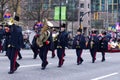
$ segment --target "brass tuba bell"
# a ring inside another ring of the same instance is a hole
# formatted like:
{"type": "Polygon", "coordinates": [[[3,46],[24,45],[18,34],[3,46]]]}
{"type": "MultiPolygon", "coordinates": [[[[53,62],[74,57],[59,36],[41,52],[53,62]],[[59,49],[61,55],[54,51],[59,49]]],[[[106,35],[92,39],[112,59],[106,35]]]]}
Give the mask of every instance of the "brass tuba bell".
{"type": "Polygon", "coordinates": [[[43,26],[40,32],[39,33],[39,38],[38,36],[36,42],[39,47],[42,47],[44,44],[48,39],[50,35],[49,27],[48,27],[47,23],[47,19],[45,19],[43,23],[43,26]]]}

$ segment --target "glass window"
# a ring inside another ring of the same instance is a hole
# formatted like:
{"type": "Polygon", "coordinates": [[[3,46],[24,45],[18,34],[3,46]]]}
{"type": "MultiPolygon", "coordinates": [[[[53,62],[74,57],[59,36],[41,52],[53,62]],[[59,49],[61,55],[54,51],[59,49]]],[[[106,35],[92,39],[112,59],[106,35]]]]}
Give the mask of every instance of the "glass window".
{"type": "Polygon", "coordinates": [[[90,4],[88,4],[88,8],[90,8],[90,4]]]}
{"type": "Polygon", "coordinates": [[[109,5],[108,7],[108,11],[111,12],[112,12],[112,5],[109,5]]]}
{"type": "Polygon", "coordinates": [[[115,11],[119,8],[118,7],[117,5],[114,5],[114,9],[115,11]]]}
{"type": "Polygon", "coordinates": [[[112,4],[112,0],[108,0],[108,4],[112,4]]]}
{"type": "Polygon", "coordinates": [[[80,12],[80,16],[83,16],[84,12],[80,12]]]}
{"type": "Polygon", "coordinates": [[[116,3],[117,3],[118,0],[113,0],[115,4],[116,3]]]}
{"type": "Polygon", "coordinates": [[[105,0],[100,1],[103,3],[101,4],[105,4],[105,0]]]}
{"type": "Polygon", "coordinates": [[[80,6],[80,8],[84,8],[84,3],[81,3],[80,6]]]}
{"type": "Polygon", "coordinates": [[[90,21],[88,19],[88,25],[90,25],[90,21]]]}

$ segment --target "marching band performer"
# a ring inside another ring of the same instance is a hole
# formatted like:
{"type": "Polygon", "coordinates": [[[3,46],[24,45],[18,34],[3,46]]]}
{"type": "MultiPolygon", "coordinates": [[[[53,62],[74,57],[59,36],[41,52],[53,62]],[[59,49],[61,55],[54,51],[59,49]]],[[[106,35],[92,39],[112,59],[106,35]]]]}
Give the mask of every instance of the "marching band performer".
{"type": "Polygon", "coordinates": [[[10,61],[10,72],[9,70],[8,74],[13,74],[17,69],[20,65],[16,60],[18,53],[22,45],[21,40],[22,36],[22,32],[19,30],[19,26],[14,23],[14,21],[19,19],[19,17],[17,16],[15,16],[15,20],[11,18],[9,22],[8,20],[8,25],[7,29],[9,29],[5,31],[8,32],[7,35],[8,36],[7,39],[7,45],[8,43],[7,48],[7,52],[6,52],[8,57],[10,61]]]}
{"type": "Polygon", "coordinates": [[[67,45],[68,39],[68,35],[66,31],[65,30],[65,25],[64,23],[61,27],[61,30],[58,36],[57,41],[57,55],[59,59],[58,67],[61,67],[63,65],[64,59],[63,58],[65,54],[65,48],[67,45]]]}
{"type": "Polygon", "coordinates": [[[100,42],[99,46],[100,45],[99,49],[100,47],[100,51],[102,54],[102,60],[100,61],[104,62],[105,60],[105,53],[108,49],[108,42],[109,40],[106,35],[106,32],[102,32],[102,35],[100,40],[99,40],[100,42]]]}
{"type": "Polygon", "coordinates": [[[93,30],[91,35],[90,36],[89,42],[88,43],[88,47],[89,47],[92,59],[92,63],[94,63],[96,59],[96,53],[99,47],[98,48],[99,42],[99,40],[96,34],[96,31],[93,30]]]}
{"type": "Polygon", "coordinates": [[[77,31],[77,35],[75,37],[73,41],[73,48],[76,49],[77,61],[77,65],[81,64],[83,61],[82,57],[81,57],[83,49],[85,49],[86,45],[85,47],[86,40],[85,42],[85,37],[83,36],[81,32],[82,32],[82,29],[78,29],[77,31]]]}
{"type": "Polygon", "coordinates": [[[0,52],[3,52],[3,42],[2,42],[4,34],[5,33],[3,29],[3,25],[1,23],[0,25],[0,52]]]}
{"type": "Polygon", "coordinates": [[[37,38],[36,42],[40,50],[40,51],[39,55],[42,61],[42,65],[41,66],[42,68],[40,69],[44,70],[48,64],[47,58],[47,54],[49,49],[50,43],[52,39],[52,36],[51,38],[49,28],[47,24],[47,23],[46,19],[43,25],[43,27],[40,32],[38,37],[37,38]]]}
{"type": "Polygon", "coordinates": [[[31,46],[31,48],[34,54],[33,57],[33,59],[36,59],[38,54],[39,54],[39,48],[36,43],[37,38],[39,35],[39,31],[40,33],[41,29],[43,26],[42,22],[37,22],[34,26],[33,28],[35,32],[35,34],[32,41],[31,46]]]}
{"type": "Polygon", "coordinates": [[[55,56],[55,50],[57,47],[57,38],[59,33],[54,29],[53,28],[52,33],[53,45],[54,46],[52,52],[52,58],[56,57],[55,56]]]}

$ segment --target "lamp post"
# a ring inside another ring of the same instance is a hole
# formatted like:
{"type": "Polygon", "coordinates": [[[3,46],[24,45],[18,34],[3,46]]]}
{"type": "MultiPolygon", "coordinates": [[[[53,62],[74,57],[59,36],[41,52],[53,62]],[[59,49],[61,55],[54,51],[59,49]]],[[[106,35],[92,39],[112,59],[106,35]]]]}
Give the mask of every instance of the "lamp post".
{"type": "Polygon", "coordinates": [[[73,35],[73,23],[74,19],[73,21],[74,15],[74,5],[75,3],[74,0],[73,0],[72,4],[73,6],[72,7],[72,37],[73,35]],[[74,3],[74,4],[73,4],[73,3],[74,3]]]}
{"type": "Polygon", "coordinates": [[[80,16],[79,20],[80,18],[80,29],[82,29],[82,24],[81,24],[83,20],[83,18],[87,13],[91,13],[90,12],[89,10],[88,12],[86,12],[81,16],[80,16]]]}
{"type": "Polygon", "coordinates": [[[59,8],[60,6],[59,13],[59,25],[61,28],[61,1],[63,0],[60,0],[59,8]]]}

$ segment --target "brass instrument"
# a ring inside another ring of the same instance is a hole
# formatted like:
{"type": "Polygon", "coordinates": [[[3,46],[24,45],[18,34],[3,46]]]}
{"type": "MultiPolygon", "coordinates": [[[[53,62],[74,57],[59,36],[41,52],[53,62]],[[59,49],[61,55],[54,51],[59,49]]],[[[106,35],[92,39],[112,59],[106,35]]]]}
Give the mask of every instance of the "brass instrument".
{"type": "Polygon", "coordinates": [[[46,42],[50,35],[50,33],[49,28],[47,24],[47,20],[45,18],[45,23],[44,21],[43,27],[39,33],[39,38],[38,36],[36,42],[39,47],[41,47],[45,44],[43,43],[46,42]]]}
{"type": "MultiPolygon", "coordinates": [[[[19,26],[23,26],[24,24],[18,20],[17,20],[18,18],[16,19],[15,12],[13,13],[13,16],[10,16],[9,18],[4,18],[3,24],[5,25],[7,24],[7,25],[12,25],[14,24],[19,26]]],[[[18,17],[18,16],[17,17],[18,17]]]]}
{"type": "Polygon", "coordinates": [[[94,43],[93,40],[93,36],[92,39],[90,43],[91,48],[93,48],[94,43]]]}
{"type": "Polygon", "coordinates": [[[53,41],[57,41],[57,38],[59,34],[57,31],[57,33],[53,33],[52,35],[53,41]]]}

